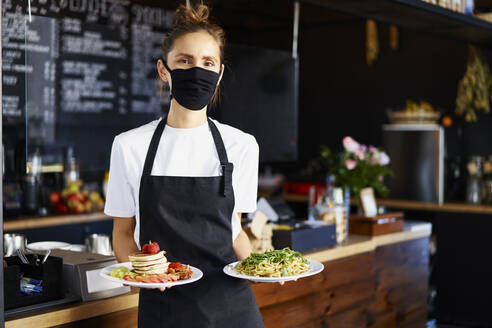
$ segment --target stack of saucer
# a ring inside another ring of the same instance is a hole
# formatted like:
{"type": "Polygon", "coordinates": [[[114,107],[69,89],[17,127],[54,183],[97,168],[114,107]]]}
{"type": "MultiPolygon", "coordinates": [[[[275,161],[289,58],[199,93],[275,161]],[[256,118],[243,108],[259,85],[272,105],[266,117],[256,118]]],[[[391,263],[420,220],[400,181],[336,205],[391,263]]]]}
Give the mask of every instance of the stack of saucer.
{"type": "Polygon", "coordinates": [[[135,273],[143,275],[156,274],[162,274],[167,273],[169,263],[164,255],[166,251],[160,251],[154,254],[150,254],[139,252],[130,254],[129,259],[131,262],[133,269],[135,273]]]}

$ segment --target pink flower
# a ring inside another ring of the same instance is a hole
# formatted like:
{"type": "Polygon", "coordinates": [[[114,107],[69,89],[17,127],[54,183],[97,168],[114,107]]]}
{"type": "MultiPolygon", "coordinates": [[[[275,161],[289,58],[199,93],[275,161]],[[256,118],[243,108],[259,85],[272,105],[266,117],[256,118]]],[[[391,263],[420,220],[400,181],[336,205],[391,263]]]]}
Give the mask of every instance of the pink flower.
{"type": "Polygon", "coordinates": [[[367,146],[365,145],[360,145],[360,149],[362,152],[366,152],[367,150],[367,146]]]}
{"type": "Polygon", "coordinates": [[[379,164],[385,166],[383,165],[388,165],[390,163],[390,159],[388,155],[384,152],[381,152],[379,156],[379,164]]]}
{"type": "Polygon", "coordinates": [[[358,142],[357,142],[352,138],[348,136],[343,139],[343,145],[346,150],[351,153],[356,153],[354,152],[358,151],[360,146],[358,142]]]}
{"type": "Polygon", "coordinates": [[[365,154],[363,150],[358,150],[355,154],[355,155],[358,159],[363,160],[365,159],[365,154]]]}
{"type": "Polygon", "coordinates": [[[369,146],[369,151],[373,153],[377,151],[377,148],[372,145],[369,146]]]}
{"type": "Polygon", "coordinates": [[[345,163],[345,167],[346,166],[348,170],[350,170],[354,169],[356,165],[356,161],[349,159],[347,159],[345,163]]]}
{"type": "Polygon", "coordinates": [[[372,153],[371,151],[370,161],[370,165],[378,165],[379,163],[380,154],[381,154],[376,148],[372,153]]]}

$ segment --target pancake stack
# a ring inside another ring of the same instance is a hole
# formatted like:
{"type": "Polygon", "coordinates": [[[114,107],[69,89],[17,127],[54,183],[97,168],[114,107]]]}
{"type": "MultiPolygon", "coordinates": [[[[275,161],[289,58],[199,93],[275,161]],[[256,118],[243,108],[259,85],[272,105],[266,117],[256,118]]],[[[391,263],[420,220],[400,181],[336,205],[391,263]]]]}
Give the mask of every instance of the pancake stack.
{"type": "Polygon", "coordinates": [[[139,252],[130,254],[129,259],[131,262],[134,272],[141,275],[159,274],[163,274],[167,273],[169,263],[164,255],[166,251],[160,251],[157,253],[151,254],[139,252]]]}

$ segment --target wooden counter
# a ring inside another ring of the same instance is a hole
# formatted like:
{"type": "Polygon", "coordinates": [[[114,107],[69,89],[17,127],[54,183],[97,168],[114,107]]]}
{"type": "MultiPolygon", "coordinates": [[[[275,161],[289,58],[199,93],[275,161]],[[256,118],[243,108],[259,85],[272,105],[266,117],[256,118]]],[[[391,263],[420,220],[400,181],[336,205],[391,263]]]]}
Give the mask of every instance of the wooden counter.
{"type": "Polygon", "coordinates": [[[404,231],[390,234],[372,237],[360,235],[350,235],[349,240],[342,245],[331,248],[308,253],[304,253],[307,258],[321,262],[325,262],[374,251],[379,247],[396,243],[398,243],[430,236],[431,235],[432,225],[429,223],[422,223],[410,222],[406,221],[404,225],[404,231]]]}
{"type": "MultiPolygon", "coordinates": [[[[253,284],[252,287],[265,322],[266,327],[340,327],[365,326],[367,322],[374,324],[370,326],[393,327],[403,324],[420,323],[426,318],[426,300],[428,265],[428,238],[431,232],[431,224],[407,223],[403,232],[371,238],[352,234],[347,243],[338,247],[307,253],[305,257],[324,262],[325,270],[320,274],[281,286],[277,284],[253,284]]],[[[131,293],[107,299],[89,302],[80,302],[32,312],[28,315],[21,315],[7,319],[5,327],[86,327],[136,327],[137,317],[138,294],[133,289],[131,293]]]]}
{"type": "MultiPolygon", "coordinates": [[[[135,310],[135,307],[138,306],[138,289],[132,289],[131,293],[105,299],[87,302],[78,302],[70,304],[57,306],[47,309],[40,310],[33,312],[28,315],[17,315],[5,320],[5,328],[18,328],[35,327],[39,328],[48,327],[54,327],[72,323],[75,328],[75,322],[79,322],[79,326],[81,321],[93,318],[101,318],[105,316],[117,313],[126,312],[129,310],[135,310]]],[[[126,317],[124,321],[128,321],[128,318],[126,317]]],[[[98,324],[92,327],[99,327],[98,324]]],[[[134,321],[136,328],[136,318],[134,321]]]]}
{"type": "MultiPolygon", "coordinates": [[[[492,214],[492,205],[476,205],[464,203],[445,203],[441,204],[425,202],[404,200],[377,199],[377,205],[384,206],[391,208],[401,209],[405,210],[428,211],[447,212],[464,213],[487,214],[492,214]]],[[[308,203],[308,196],[300,194],[284,194],[283,198],[287,201],[294,202],[308,203]]]]}
{"type": "Polygon", "coordinates": [[[76,214],[52,216],[40,217],[12,218],[5,219],[3,225],[4,232],[14,231],[28,229],[42,228],[46,227],[68,225],[72,224],[87,223],[108,220],[113,219],[102,212],[95,212],[91,213],[76,214]]]}

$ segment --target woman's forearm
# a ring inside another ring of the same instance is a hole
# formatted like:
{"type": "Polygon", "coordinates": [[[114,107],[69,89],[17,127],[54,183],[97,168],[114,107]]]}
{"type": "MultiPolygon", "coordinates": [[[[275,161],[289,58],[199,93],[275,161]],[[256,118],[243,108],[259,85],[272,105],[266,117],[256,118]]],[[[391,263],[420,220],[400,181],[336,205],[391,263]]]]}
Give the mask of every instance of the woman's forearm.
{"type": "Polygon", "coordinates": [[[118,262],[128,262],[129,260],[128,255],[135,252],[139,251],[138,247],[135,242],[132,236],[125,236],[119,235],[115,239],[115,235],[113,233],[113,248],[115,256],[118,262]]]}
{"type": "Polygon", "coordinates": [[[129,222],[121,221],[124,220],[132,220],[130,219],[125,219],[115,218],[113,228],[113,235],[112,233],[113,241],[113,248],[115,256],[118,262],[128,262],[129,260],[128,255],[135,252],[139,251],[138,247],[135,242],[133,234],[134,230],[129,228],[128,225],[129,222]]]}
{"type": "Polygon", "coordinates": [[[241,230],[239,234],[235,240],[234,241],[233,246],[236,256],[238,260],[242,260],[246,258],[250,255],[252,251],[252,247],[248,237],[244,230],[241,230]]]}

